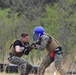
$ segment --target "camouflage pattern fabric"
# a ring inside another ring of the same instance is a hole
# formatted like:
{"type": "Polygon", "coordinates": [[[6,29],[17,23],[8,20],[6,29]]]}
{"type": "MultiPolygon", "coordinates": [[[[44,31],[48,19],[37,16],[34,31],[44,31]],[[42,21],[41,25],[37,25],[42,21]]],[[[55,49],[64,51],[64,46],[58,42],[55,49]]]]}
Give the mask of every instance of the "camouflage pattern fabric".
{"type": "Polygon", "coordinates": [[[48,53],[44,59],[43,60],[43,61],[40,66],[38,70],[38,75],[44,75],[45,69],[55,60],[50,58],[50,53],[48,53]]]}
{"type": "Polygon", "coordinates": [[[66,73],[64,69],[62,69],[61,62],[63,58],[62,59],[62,54],[59,54],[55,53],[55,55],[54,60],[56,69],[60,74],[61,75],[66,75],[66,73]]]}
{"type": "Polygon", "coordinates": [[[8,59],[10,63],[14,64],[19,65],[20,69],[20,75],[28,75],[31,69],[32,69],[32,65],[25,60],[25,59],[18,57],[9,55],[8,59]]]}
{"type": "Polygon", "coordinates": [[[57,70],[60,74],[61,75],[66,75],[66,73],[62,68],[61,64],[62,58],[62,54],[60,54],[60,55],[55,53],[55,55],[54,59],[52,58],[50,58],[50,53],[48,53],[44,59],[43,60],[43,61],[40,66],[38,70],[38,75],[44,75],[45,69],[54,61],[55,62],[55,66],[57,70]]]}

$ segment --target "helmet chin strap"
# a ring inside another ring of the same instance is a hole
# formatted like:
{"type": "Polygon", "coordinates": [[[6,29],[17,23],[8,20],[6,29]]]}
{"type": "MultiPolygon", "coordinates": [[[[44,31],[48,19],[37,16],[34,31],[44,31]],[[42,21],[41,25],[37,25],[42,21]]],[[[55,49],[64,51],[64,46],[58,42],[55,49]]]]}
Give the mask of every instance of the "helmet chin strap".
{"type": "MultiPolygon", "coordinates": [[[[43,35],[41,35],[39,34],[38,39],[43,35]]],[[[44,31],[43,36],[45,33],[44,31]]]]}
{"type": "Polygon", "coordinates": [[[44,36],[45,32],[43,32],[43,34],[44,36]]]}
{"type": "Polygon", "coordinates": [[[38,39],[41,37],[39,33],[38,39]]]}

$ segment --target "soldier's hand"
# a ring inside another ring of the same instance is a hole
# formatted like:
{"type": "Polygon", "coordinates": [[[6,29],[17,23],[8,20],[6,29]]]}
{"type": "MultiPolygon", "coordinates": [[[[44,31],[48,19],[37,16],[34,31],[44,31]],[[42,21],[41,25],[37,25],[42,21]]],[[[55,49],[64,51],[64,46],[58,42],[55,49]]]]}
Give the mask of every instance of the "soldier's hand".
{"type": "Polygon", "coordinates": [[[36,43],[32,43],[31,46],[33,49],[36,49],[36,43]]]}
{"type": "Polygon", "coordinates": [[[31,46],[32,45],[28,44],[24,46],[24,54],[28,55],[29,53],[30,50],[31,52],[31,46]]]}
{"type": "Polygon", "coordinates": [[[26,55],[30,54],[29,53],[28,49],[26,52],[24,49],[24,54],[26,55]]]}

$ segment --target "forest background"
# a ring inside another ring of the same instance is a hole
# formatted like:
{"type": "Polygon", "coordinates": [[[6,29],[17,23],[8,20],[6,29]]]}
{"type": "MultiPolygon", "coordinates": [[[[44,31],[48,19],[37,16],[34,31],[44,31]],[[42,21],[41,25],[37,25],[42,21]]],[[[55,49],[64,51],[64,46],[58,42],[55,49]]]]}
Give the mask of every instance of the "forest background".
{"type": "MultiPolygon", "coordinates": [[[[74,0],[0,0],[0,62],[4,63],[8,63],[7,59],[10,45],[17,39],[19,39],[21,33],[24,32],[28,33],[30,37],[30,43],[34,42],[32,38],[33,30],[36,26],[41,26],[45,28],[45,31],[57,39],[61,44],[62,45],[64,54],[63,55],[63,64],[65,68],[67,65],[68,70],[71,67],[75,67],[76,63],[76,52],[75,54],[76,46],[76,1],[74,0]]],[[[47,52],[46,50],[42,51],[37,50],[33,50],[28,56],[24,56],[29,62],[33,64],[37,64],[39,65],[45,56],[47,52]]]]}

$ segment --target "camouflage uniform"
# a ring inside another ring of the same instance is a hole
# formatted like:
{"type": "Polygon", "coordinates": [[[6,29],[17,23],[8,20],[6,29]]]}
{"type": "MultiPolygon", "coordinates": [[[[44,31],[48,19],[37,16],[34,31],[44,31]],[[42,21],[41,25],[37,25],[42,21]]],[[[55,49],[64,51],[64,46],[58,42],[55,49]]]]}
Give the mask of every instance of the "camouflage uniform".
{"type": "Polygon", "coordinates": [[[24,59],[19,57],[13,56],[10,54],[8,58],[9,62],[13,64],[19,65],[20,69],[20,75],[28,75],[31,69],[32,69],[32,65],[29,63],[24,59]]]}
{"type": "Polygon", "coordinates": [[[38,71],[38,75],[44,75],[45,69],[54,61],[55,62],[55,66],[58,72],[62,75],[67,75],[64,73],[66,73],[62,68],[61,64],[62,58],[62,49],[58,41],[51,36],[47,35],[43,35],[40,39],[36,41],[36,45],[37,49],[42,50],[44,50],[46,47],[46,49],[48,52],[48,53],[44,59],[43,60],[43,61],[40,66],[38,71]],[[54,58],[51,57],[50,54],[53,50],[54,52],[54,58]],[[39,44],[37,43],[40,42],[39,44]]]}

